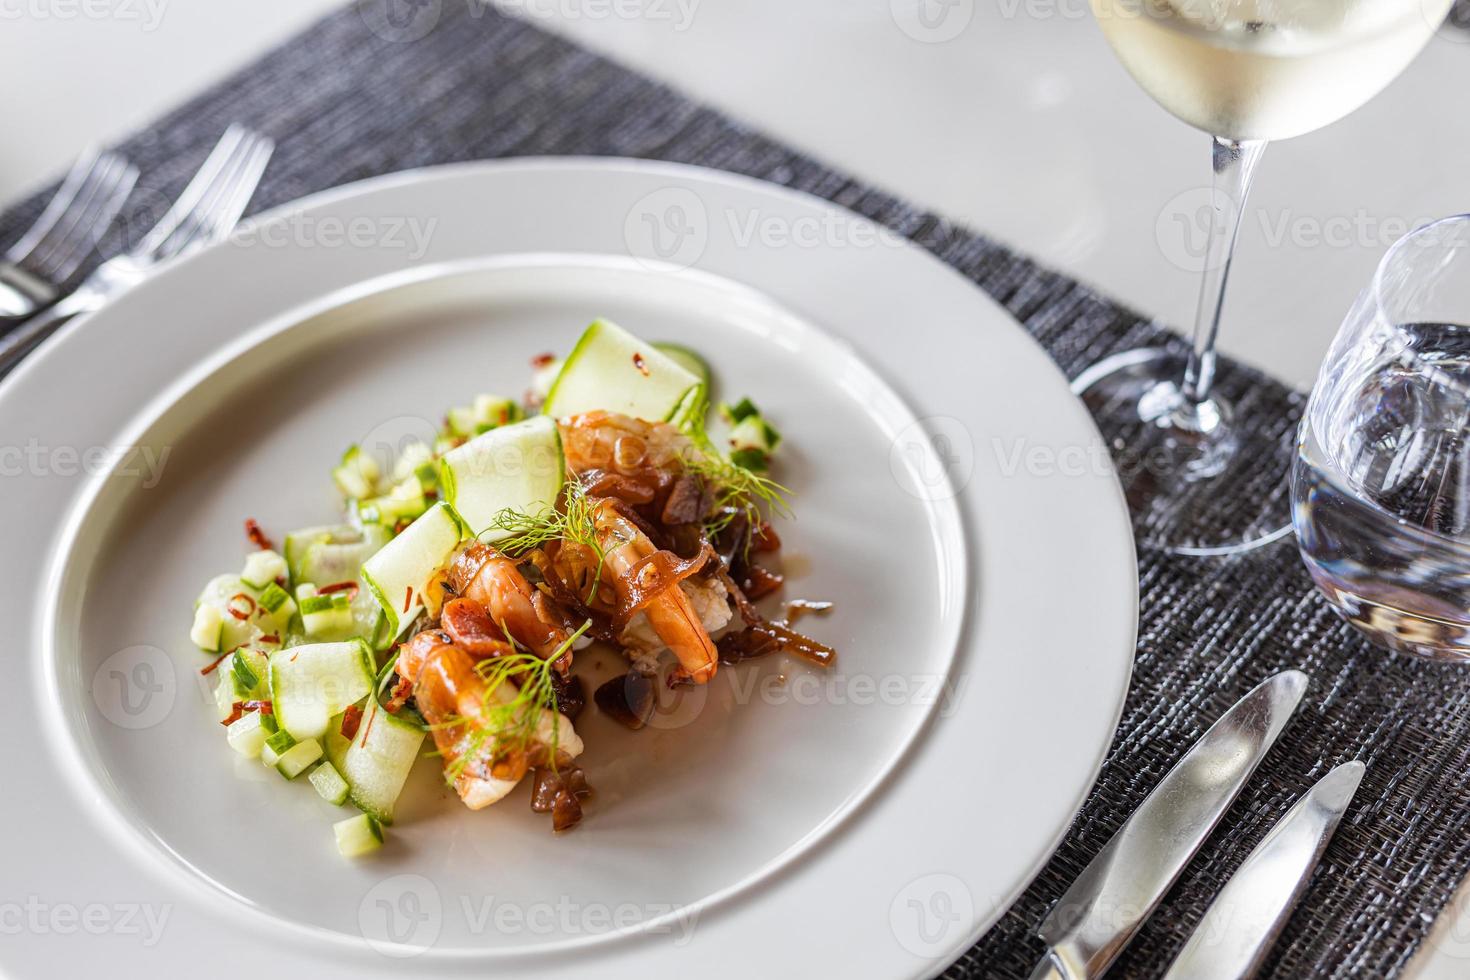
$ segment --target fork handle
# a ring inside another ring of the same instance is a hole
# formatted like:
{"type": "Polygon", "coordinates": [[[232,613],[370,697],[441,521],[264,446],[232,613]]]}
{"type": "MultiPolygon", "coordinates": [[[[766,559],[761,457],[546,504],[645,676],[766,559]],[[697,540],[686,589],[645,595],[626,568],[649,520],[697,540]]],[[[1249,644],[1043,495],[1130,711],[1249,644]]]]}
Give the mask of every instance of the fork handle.
{"type": "Polygon", "coordinates": [[[79,304],[70,303],[64,299],[23,322],[0,338],[0,377],[4,377],[19,364],[22,359],[34,350],[37,345],[78,314],[85,311],[79,304]]]}

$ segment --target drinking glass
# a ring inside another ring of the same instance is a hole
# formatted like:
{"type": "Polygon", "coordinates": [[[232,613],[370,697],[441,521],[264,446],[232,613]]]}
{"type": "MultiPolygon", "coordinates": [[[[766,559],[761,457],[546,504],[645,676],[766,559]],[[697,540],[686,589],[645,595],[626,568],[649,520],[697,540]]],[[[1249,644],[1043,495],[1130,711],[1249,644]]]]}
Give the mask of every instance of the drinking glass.
{"type": "Polygon", "coordinates": [[[1371,283],[1350,310],[1321,369],[1302,422],[1292,481],[1293,517],[1301,553],[1315,581],[1337,611],[1372,640],[1387,647],[1441,659],[1470,660],[1470,215],[1459,215],[1424,226],[1397,242],[1382,260],[1371,283]]]}
{"type": "Polygon", "coordinates": [[[1289,498],[1284,479],[1290,444],[1235,425],[1233,406],[1215,387],[1216,347],[1224,295],[1240,220],[1255,168],[1268,141],[1296,136],[1336,121],[1376,94],[1413,59],[1446,14],[1451,0],[1091,0],[1093,13],[1116,54],[1135,80],[1168,111],[1211,136],[1213,177],[1211,223],[1191,346],[1184,354],[1160,347],[1128,351],[1093,365],[1073,382],[1112,448],[1140,543],[1185,554],[1231,554],[1283,537],[1289,530],[1289,498]],[[1266,491],[1255,478],[1261,459],[1279,458],[1283,476],[1266,491]]]}

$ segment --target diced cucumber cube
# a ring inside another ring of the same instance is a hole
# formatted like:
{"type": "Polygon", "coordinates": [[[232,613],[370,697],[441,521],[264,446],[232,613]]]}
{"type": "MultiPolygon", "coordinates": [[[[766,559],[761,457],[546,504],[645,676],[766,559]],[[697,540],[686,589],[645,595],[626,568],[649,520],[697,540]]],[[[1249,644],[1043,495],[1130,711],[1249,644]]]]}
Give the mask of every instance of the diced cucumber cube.
{"type": "Polygon", "coordinates": [[[435,490],[439,485],[437,460],[431,456],[428,460],[419,465],[415,470],[413,474],[418,481],[420,486],[424,491],[435,490]]]}
{"type": "Polygon", "coordinates": [[[320,737],[327,729],[331,717],[364,698],[372,689],[375,678],[373,655],[366,643],[359,639],[338,642],[306,644],[281,650],[271,654],[269,672],[273,709],[281,729],[297,739],[320,737]]]}
{"type": "Polygon", "coordinates": [[[452,508],[442,502],[430,508],[399,535],[363,563],[360,577],[382,609],[388,623],[386,637],[393,640],[415,619],[424,602],[423,596],[433,575],[447,562],[462,538],[463,528],[458,516],[452,508]]]}
{"type": "Polygon", "coordinates": [[[278,730],[269,738],[268,743],[271,748],[279,754],[285,752],[295,745],[297,741],[288,731],[278,730]]]}
{"type": "Polygon", "coordinates": [[[609,321],[600,319],[589,325],[568,357],[546,398],[544,413],[554,419],[595,410],[606,410],[654,422],[671,419],[694,390],[703,387],[703,379],[654,346],[609,321]]]}
{"type": "Polygon", "coordinates": [[[347,525],[306,529],[287,536],[287,554],[292,557],[292,578],[298,585],[298,598],[316,594],[316,588],[300,589],[301,585],[312,583],[330,584],[352,581],[358,582],[359,590],[352,602],[353,627],[338,634],[329,634],[318,638],[344,638],[351,634],[373,641],[380,636],[379,624],[381,615],[378,603],[360,578],[362,563],[379,551],[393,536],[391,529],[371,523],[359,528],[347,525]]]}
{"type": "Polygon", "coordinates": [[[347,800],[349,789],[348,785],[330,761],[324,761],[309,773],[309,780],[313,787],[323,799],[334,805],[340,805],[347,800]]]}
{"type": "Polygon", "coordinates": [[[234,695],[234,679],[228,662],[222,662],[215,672],[218,676],[214,692],[214,699],[217,711],[218,720],[223,721],[232,715],[234,702],[239,699],[234,695]]]}
{"type": "Polygon", "coordinates": [[[745,397],[734,405],[720,405],[720,414],[729,424],[735,425],[750,417],[759,415],[759,410],[749,398],[745,397]]]}
{"type": "Polygon", "coordinates": [[[226,736],[231,747],[246,758],[259,758],[269,736],[263,724],[263,719],[267,716],[259,712],[247,712],[240,718],[226,727],[226,736]]]}
{"type": "MultiPolygon", "coordinates": [[[[236,575],[227,574],[214,577],[206,584],[196,600],[196,622],[201,608],[214,607],[222,624],[217,646],[213,648],[214,652],[221,652],[255,642],[264,632],[256,623],[258,604],[253,590],[236,575]]],[[[206,630],[213,625],[214,614],[205,612],[208,622],[202,624],[206,630]]],[[[204,639],[204,630],[199,639],[204,639]]]]}
{"type": "Polygon", "coordinates": [[[532,516],[542,515],[552,508],[563,483],[564,468],[559,435],[553,418],[540,416],[490,430],[446,454],[441,461],[440,484],[445,502],[452,506],[471,532],[489,542],[505,537],[508,532],[490,530],[497,514],[508,509],[532,516]]]}
{"type": "Polygon", "coordinates": [[[208,652],[219,652],[223,649],[224,633],[224,619],[222,610],[215,605],[201,604],[196,609],[190,632],[190,640],[201,649],[208,652]]]}
{"type": "Polygon", "coordinates": [[[373,496],[382,471],[376,460],[369,454],[362,452],[359,446],[353,445],[345,452],[340,463],[333,471],[333,478],[340,490],[349,498],[361,499],[373,496]]]}
{"type": "Polygon", "coordinates": [[[385,524],[385,517],[379,512],[375,502],[376,497],[373,501],[351,501],[351,518],[357,523],[363,526],[381,526],[385,524]]]}
{"type": "Polygon", "coordinates": [[[314,737],[297,743],[279,756],[274,766],[280,774],[288,779],[294,779],[314,763],[322,758],[323,752],[321,745],[314,737]]]}
{"type": "Polygon", "coordinates": [[[775,449],[780,435],[758,415],[751,415],[739,422],[730,432],[729,441],[733,449],[756,449],[769,453],[775,449]]]}
{"type": "Polygon", "coordinates": [[[394,463],[393,478],[395,482],[401,482],[418,471],[426,464],[430,463],[433,458],[433,452],[430,446],[422,442],[414,441],[404,445],[394,463]]]}
{"type": "Polygon", "coordinates": [[[299,607],[304,628],[310,637],[325,640],[341,640],[353,635],[355,624],[351,607],[351,597],[345,592],[310,596],[301,600],[299,607]]]}
{"type": "Polygon", "coordinates": [[[770,461],[769,454],[762,450],[756,449],[738,449],[731,452],[729,456],[731,462],[735,465],[753,472],[762,472],[768,469],[770,461]]]}
{"type": "Polygon", "coordinates": [[[446,426],[449,433],[456,436],[467,437],[475,434],[477,425],[474,410],[469,407],[456,407],[450,409],[446,414],[446,426]]]}
{"type": "Polygon", "coordinates": [[[361,511],[365,519],[370,512],[375,518],[375,523],[395,524],[400,521],[410,521],[415,519],[427,509],[430,503],[427,497],[421,494],[415,497],[400,497],[391,495],[381,497],[377,497],[365,502],[361,511]]]}
{"type": "Polygon", "coordinates": [[[356,858],[378,850],[383,844],[383,833],[379,822],[368,814],[361,814],[334,823],[333,828],[338,850],[344,857],[356,858]]]}
{"type": "Polygon", "coordinates": [[[261,607],[273,615],[278,614],[287,604],[292,602],[291,594],[273,580],[263,589],[258,601],[261,607]]]}
{"type": "Polygon", "coordinates": [[[734,406],[722,405],[719,410],[723,418],[732,425],[729,437],[731,462],[743,468],[754,471],[762,471],[768,468],[771,454],[775,451],[781,439],[779,432],[767,422],[750,398],[744,398],[734,406]]]}
{"type": "Polygon", "coordinates": [[[278,631],[286,626],[296,610],[296,605],[289,592],[273,581],[262,592],[258,600],[260,606],[275,624],[278,631]]]}
{"type": "Polygon", "coordinates": [[[350,603],[350,598],[345,592],[322,594],[307,596],[300,601],[300,610],[303,616],[340,609],[347,609],[350,603]]]}
{"type": "Polygon", "coordinates": [[[519,420],[521,416],[520,406],[513,400],[496,395],[482,394],[475,398],[472,408],[474,419],[478,428],[487,429],[508,425],[519,420]]]}
{"type": "Polygon", "coordinates": [[[267,736],[261,751],[260,756],[264,764],[268,766],[274,766],[283,754],[295,746],[297,742],[288,732],[279,729],[267,736]]]}
{"type": "Polygon", "coordinates": [[[256,699],[265,693],[267,658],[258,652],[242,648],[230,656],[230,672],[235,696],[242,700],[256,699]]]}
{"type": "Polygon", "coordinates": [[[284,558],[273,550],[260,550],[251,553],[247,558],[240,576],[243,583],[255,590],[262,590],[280,578],[285,578],[287,574],[287,566],[284,558]]]}

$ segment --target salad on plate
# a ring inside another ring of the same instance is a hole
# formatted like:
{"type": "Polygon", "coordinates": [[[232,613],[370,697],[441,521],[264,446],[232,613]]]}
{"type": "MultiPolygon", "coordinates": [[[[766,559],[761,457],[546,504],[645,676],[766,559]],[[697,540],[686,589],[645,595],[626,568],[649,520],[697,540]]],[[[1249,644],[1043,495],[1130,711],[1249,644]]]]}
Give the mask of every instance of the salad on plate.
{"type": "Polygon", "coordinates": [[[649,721],[657,685],[700,685],[739,662],[782,651],[828,667],[836,652],[792,628],[798,615],[830,610],[830,603],[795,600],[772,618],[753,603],[780,590],[784,577],[770,566],[782,543],[770,520],[788,515],[787,490],[769,475],[781,436],[749,398],[711,410],[711,373],[703,358],[681,345],[645,342],[607,320],[592,322],[566,358],[536,357],[530,390],[522,401],[486,394],[448,412],[436,440],[404,445],[387,464],[362,448],[349,447],[331,474],[344,499],[343,521],[287,533],[279,550],[253,518],[245,522],[252,549],[239,572],[208,581],[196,601],[190,640],[213,657],[201,672],[216,675],[215,699],[228,745],[293,780],[302,775],[325,800],[361,811],[334,824],[338,848],[349,858],[377,850],[411,769],[423,755],[436,756],[447,782],[472,811],[497,803],[530,775],[532,807],[562,832],[579,824],[592,786],[576,761],[584,749],[574,723],[590,702],[576,662],[594,643],[619,651],[628,670],[596,687],[590,706],[635,730],[649,721]]]}

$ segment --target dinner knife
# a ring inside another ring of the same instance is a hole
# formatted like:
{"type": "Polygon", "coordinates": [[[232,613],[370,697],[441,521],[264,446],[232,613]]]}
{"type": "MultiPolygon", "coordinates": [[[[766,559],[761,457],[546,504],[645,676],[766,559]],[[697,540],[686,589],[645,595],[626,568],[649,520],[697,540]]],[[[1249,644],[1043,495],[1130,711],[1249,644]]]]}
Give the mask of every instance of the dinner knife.
{"type": "Polygon", "coordinates": [[[1255,973],[1286,922],[1358,788],[1365,772],[1364,763],[1353,761],[1335,768],[1298,801],[1249,855],[1209,907],[1202,920],[1165,976],[1165,980],[1240,980],[1255,973]]]}
{"type": "Polygon", "coordinates": [[[1233,802],[1282,731],[1304,695],[1308,681],[1306,674],[1295,670],[1279,673],[1256,687],[1224,714],[1170,771],[1090,863],[1047,916],[1037,932],[1050,948],[1031,980],[1095,980],[1107,969],[1149,916],[1233,802]]]}

